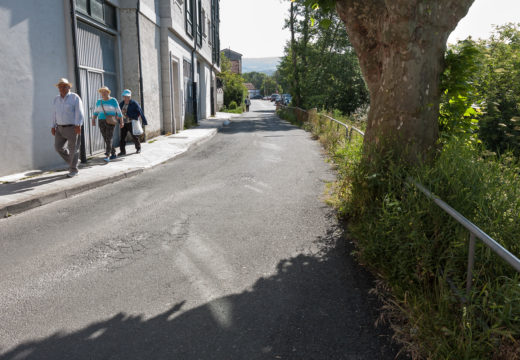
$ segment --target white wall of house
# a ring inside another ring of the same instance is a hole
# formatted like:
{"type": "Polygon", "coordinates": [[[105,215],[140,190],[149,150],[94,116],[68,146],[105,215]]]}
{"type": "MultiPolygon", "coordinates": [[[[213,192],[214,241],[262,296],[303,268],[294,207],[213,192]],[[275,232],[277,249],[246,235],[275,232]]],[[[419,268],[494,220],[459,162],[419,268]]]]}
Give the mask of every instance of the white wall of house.
{"type": "Polygon", "coordinates": [[[146,117],[148,121],[148,125],[146,129],[147,136],[153,137],[161,134],[162,126],[162,106],[161,79],[162,75],[161,70],[160,35],[160,28],[156,22],[140,14],[140,33],[142,65],[143,89],[143,104],[146,117]]]}
{"type": "MultiPolygon", "coordinates": [[[[54,151],[54,139],[50,132],[51,124],[52,102],[58,92],[54,84],[63,76],[75,83],[75,71],[70,4],[70,0],[0,0],[0,67],[0,108],[4,109],[0,123],[0,131],[5,137],[0,143],[0,176],[33,169],[40,169],[63,165],[63,161],[54,151]]],[[[149,137],[176,130],[182,130],[185,112],[185,95],[190,89],[184,87],[184,60],[192,64],[198,84],[198,118],[203,119],[211,116],[211,88],[215,81],[216,65],[212,63],[212,50],[208,20],[211,16],[211,0],[202,0],[204,27],[202,45],[195,48],[195,39],[186,33],[185,20],[185,0],[108,0],[112,5],[117,6],[120,36],[117,41],[121,48],[118,52],[120,70],[118,84],[123,88],[131,89],[136,100],[143,104],[149,125],[146,130],[149,137]],[[139,62],[138,38],[141,49],[141,66],[139,62]],[[139,35],[136,20],[138,15],[139,22],[139,35]],[[196,72],[200,63],[200,77],[196,72]],[[140,77],[143,81],[141,94],[140,77]]],[[[120,99],[120,92],[113,97],[120,99]]]]}
{"type": "Polygon", "coordinates": [[[62,0],[48,0],[44,1],[32,0],[1,0],[0,5],[0,80],[0,106],[2,110],[0,129],[3,139],[0,143],[0,175],[6,175],[27,170],[58,165],[64,161],[54,152],[54,139],[50,132],[51,122],[52,102],[58,92],[55,86],[59,78],[65,77],[74,82],[74,71],[71,67],[71,50],[68,20],[70,10],[65,6],[70,2],[62,0]]]}

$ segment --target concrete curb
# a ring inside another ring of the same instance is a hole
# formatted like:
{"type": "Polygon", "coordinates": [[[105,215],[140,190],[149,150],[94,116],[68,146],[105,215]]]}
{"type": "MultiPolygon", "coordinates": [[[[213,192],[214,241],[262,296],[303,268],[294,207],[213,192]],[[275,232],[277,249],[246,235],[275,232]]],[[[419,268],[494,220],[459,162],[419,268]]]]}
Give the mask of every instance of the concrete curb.
{"type": "Polygon", "coordinates": [[[222,125],[217,128],[214,128],[205,135],[188,144],[183,151],[175,154],[167,160],[141,168],[133,169],[105,178],[78,185],[73,188],[48,192],[44,194],[34,196],[34,197],[20,201],[11,203],[0,207],[0,218],[7,218],[12,215],[19,214],[28,210],[60,200],[72,197],[81,193],[129,178],[136,176],[142,173],[146,170],[154,168],[171,160],[185,153],[189,150],[197,147],[206,141],[212,138],[218,133],[218,130],[222,125]]]}

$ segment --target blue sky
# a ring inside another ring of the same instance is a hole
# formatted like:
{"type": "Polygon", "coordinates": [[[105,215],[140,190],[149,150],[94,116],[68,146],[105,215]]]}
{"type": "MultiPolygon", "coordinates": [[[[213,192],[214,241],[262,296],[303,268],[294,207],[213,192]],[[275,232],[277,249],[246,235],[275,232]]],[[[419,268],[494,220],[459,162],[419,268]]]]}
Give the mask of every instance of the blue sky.
{"type": "MultiPolygon", "coordinates": [[[[285,17],[287,17],[289,6],[289,0],[220,0],[221,20],[220,36],[222,48],[229,48],[240,53],[247,58],[283,56],[283,47],[290,36],[288,29],[282,29],[285,17]]],[[[520,23],[520,0],[475,0],[467,16],[459,22],[458,26],[447,41],[454,43],[458,39],[463,39],[470,35],[475,38],[488,38],[494,24],[499,25],[509,22],[520,23]]]]}

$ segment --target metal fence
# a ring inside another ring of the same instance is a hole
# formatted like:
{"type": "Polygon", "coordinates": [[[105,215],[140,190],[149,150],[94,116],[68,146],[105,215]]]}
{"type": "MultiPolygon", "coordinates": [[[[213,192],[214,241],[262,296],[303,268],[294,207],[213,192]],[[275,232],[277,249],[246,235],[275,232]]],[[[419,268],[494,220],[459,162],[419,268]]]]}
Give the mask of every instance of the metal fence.
{"type": "MultiPolygon", "coordinates": [[[[421,191],[425,195],[432,200],[442,209],[470,232],[469,238],[468,261],[466,283],[466,293],[469,294],[472,286],[472,282],[475,253],[475,238],[479,239],[488,247],[520,273],[520,260],[487,234],[442,200],[433,194],[421,184],[416,181],[412,178],[408,176],[407,181],[421,191]]],[[[347,131],[348,142],[350,142],[352,131],[355,131],[364,137],[364,132],[352,126],[339,121],[329,116],[322,114],[315,114],[328,119],[345,127],[347,131]]],[[[303,109],[292,107],[282,106],[282,108],[291,109],[296,109],[308,113],[308,111],[303,109]]]]}

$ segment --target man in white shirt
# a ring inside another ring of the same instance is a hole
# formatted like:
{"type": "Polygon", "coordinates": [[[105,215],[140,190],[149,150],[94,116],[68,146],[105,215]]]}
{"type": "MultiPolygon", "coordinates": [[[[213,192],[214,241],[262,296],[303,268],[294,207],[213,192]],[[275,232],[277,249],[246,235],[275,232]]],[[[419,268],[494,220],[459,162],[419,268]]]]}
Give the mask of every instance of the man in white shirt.
{"type": "Polygon", "coordinates": [[[72,85],[67,79],[63,78],[55,85],[58,89],[60,94],[55,98],[53,104],[54,109],[52,119],[52,126],[51,131],[53,136],[55,136],[55,148],[58,153],[65,161],[69,166],[69,172],[66,176],[72,178],[78,174],[79,155],[81,127],[84,120],[84,112],[81,98],[76,94],[69,91],[72,85]]]}

